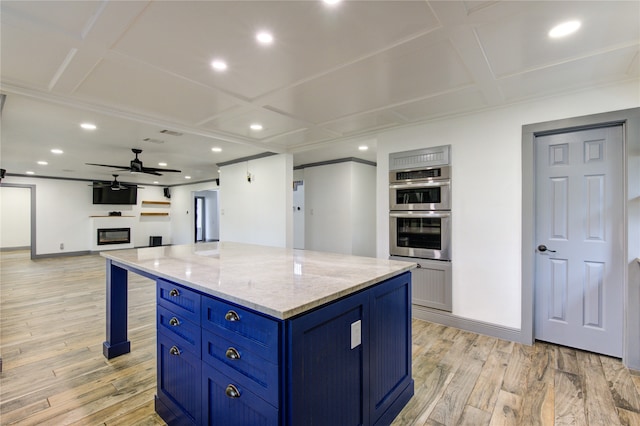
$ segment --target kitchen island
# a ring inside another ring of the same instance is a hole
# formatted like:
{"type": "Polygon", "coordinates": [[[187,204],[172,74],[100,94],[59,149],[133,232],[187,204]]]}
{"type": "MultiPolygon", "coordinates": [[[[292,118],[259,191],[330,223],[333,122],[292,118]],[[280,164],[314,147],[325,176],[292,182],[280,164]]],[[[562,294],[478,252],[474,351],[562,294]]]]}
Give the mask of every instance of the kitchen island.
{"type": "Polygon", "coordinates": [[[151,278],[157,282],[157,381],[156,410],[168,424],[289,425],[360,424],[364,425],[389,424],[413,395],[413,380],[411,376],[411,277],[412,263],[326,253],[223,242],[112,251],[101,253],[107,260],[107,338],[103,345],[104,357],[112,358],[131,351],[127,335],[127,275],[129,271],[151,278]]]}

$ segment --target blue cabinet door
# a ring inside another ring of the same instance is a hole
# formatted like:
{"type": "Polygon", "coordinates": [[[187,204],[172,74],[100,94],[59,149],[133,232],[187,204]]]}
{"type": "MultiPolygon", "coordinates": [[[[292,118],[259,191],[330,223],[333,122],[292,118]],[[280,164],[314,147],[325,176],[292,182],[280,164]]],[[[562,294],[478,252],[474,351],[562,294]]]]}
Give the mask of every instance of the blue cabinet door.
{"type": "Polygon", "coordinates": [[[370,400],[371,424],[389,424],[395,417],[413,394],[413,385],[411,365],[411,275],[407,273],[391,279],[371,289],[370,294],[371,315],[369,337],[371,376],[369,391],[370,400]]]}
{"type": "Polygon", "coordinates": [[[366,324],[368,320],[368,301],[366,293],[359,293],[302,316],[289,322],[289,338],[290,385],[287,390],[289,425],[321,426],[330,425],[353,426],[369,423],[367,399],[362,393],[369,391],[368,365],[369,361],[367,348],[368,340],[366,324]],[[359,340],[357,329],[362,330],[359,340]]]}
{"type": "Polygon", "coordinates": [[[161,403],[179,420],[174,424],[201,424],[201,387],[199,386],[201,375],[201,366],[200,355],[184,349],[172,337],[159,332],[157,336],[157,396],[161,403]]]}

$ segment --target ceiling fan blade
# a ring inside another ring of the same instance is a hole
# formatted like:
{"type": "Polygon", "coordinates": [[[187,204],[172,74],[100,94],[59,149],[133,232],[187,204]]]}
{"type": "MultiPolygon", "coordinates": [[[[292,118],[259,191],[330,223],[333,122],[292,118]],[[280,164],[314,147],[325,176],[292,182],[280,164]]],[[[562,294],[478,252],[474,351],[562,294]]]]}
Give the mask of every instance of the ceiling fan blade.
{"type": "Polygon", "coordinates": [[[123,170],[128,170],[130,169],[129,166],[108,165],[105,164],[85,163],[86,165],[90,165],[106,167],[117,168],[123,170]]]}
{"type": "Polygon", "coordinates": [[[180,173],[182,171],[180,170],[175,169],[155,168],[147,167],[143,167],[143,171],[146,173],[153,172],[176,172],[180,173]]]}
{"type": "Polygon", "coordinates": [[[145,168],[142,172],[142,173],[154,175],[158,176],[162,176],[162,174],[152,170],[145,168]]]}

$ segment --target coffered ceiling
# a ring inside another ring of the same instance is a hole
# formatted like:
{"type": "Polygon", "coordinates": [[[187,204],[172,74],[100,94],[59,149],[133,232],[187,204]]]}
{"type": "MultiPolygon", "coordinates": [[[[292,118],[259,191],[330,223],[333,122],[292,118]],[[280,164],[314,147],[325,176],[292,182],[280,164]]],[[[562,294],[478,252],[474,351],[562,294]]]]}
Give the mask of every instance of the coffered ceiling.
{"type": "Polygon", "coordinates": [[[216,164],[266,152],[293,153],[296,165],[352,156],[375,161],[375,133],[380,130],[640,77],[640,1],[346,1],[330,6],[320,1],[1,1],[0,90],[6,96],[3,106],[0,165],[10,173],[86,179],[107,179],[118,170],[84,163],[128,165],[133,156],[130,148],[141,148],[144,166],[183,170],[158,176],[125,174],[123,181],[168,185],[212,179],[219,175],[216,164]],[[580,20],[580,30],[564,39],[552,39],[547,34],[554,25],[567,20],[580,20]],[[274,42],[262,46],[255,38],[258,31],[270,31],[274,42]],[[223,71],[214,70],[210,63],[223,59],[228,67],[223,71]],[[93,122],[98,128],[89,132],[78,127],[82,122],[93,122]],[[262,124],[262,130],[251,130],[250,124],[262,124]],[[63,154],[51,154],[51,148],[62,149],[63,154]],[[359,145],[369,145],[367,152],[358,150],[359,145]]]}

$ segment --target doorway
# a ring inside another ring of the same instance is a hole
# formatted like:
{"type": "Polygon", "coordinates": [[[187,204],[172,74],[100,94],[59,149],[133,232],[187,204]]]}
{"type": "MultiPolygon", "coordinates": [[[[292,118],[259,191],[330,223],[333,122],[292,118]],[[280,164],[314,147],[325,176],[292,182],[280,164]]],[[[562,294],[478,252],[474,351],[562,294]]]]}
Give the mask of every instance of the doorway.
{"type": "Polygon", "coordinates": [[[3,249],[30,249],[30,255],[31,259],[36,259],[36,226],[35,215],[36,193],[35,185],[30,185],[2,183],[0,187],[0,228],[2,228],[0,246],[3,249]]]}
{"type": "Polygon", "coordinates": [[[196,196],[194,199],[194,208],[195,216],[194,214],[195,226],[194,225],[195,232],[194,242],[205,242],[206,228],[206,207],[205,198],[201,196],[196,196]]]}
{"type": "Polygon", "coordinates": [[[624,221],[623,208],[623,153],[622,124],[612,126],[538,135],[535,139],[535,233],[536,249],[534,290],[535,296],[534,339],[622,358],[624,319],[622,230],[624,221]]]}
{"type": "Polygon", "coordinates": [[[192,192],[193,206],[194,215],[193,216],[193,234],[194,242],[212,242],[219,241],[219,214],[218,189],[213,190],[204,190],[192,192]]]}

